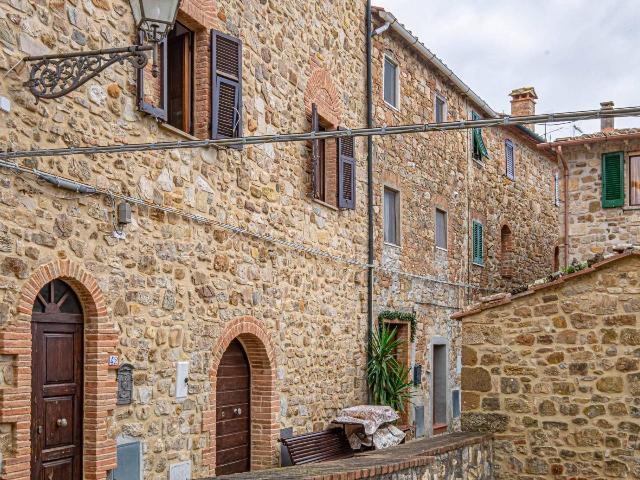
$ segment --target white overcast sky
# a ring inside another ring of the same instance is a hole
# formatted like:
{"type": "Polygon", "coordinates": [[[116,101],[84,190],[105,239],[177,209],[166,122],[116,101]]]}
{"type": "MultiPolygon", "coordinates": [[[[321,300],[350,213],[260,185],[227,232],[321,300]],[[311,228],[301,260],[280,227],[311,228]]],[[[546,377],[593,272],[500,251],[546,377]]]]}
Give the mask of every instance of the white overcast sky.
{"type": "MultiPolygon", "coordinates": [[[[497,111],[510,112],[509,91],[524,86],[535,86],[539,98],[536,112],[543,113],[597,109],[601,101],[612,100],[618,106],[640,106],[640,0],[373,0],[374,5],[383,7],[392,13],[481,97],[497,111]]],[[[640,127],[640,118],[616,119],[616,128],[640,127]]],[[[599,130],[599,120],[577,123],[586,133],[599,130]]],[[[569,126],[551,134],[553,138],[573,135],[573,129],[569,126]]],[[[544,134],[544,126],[537,126],[537,133],[544,134]]],[[[548,132],[559,127],[547,126],[548,132]]]]}

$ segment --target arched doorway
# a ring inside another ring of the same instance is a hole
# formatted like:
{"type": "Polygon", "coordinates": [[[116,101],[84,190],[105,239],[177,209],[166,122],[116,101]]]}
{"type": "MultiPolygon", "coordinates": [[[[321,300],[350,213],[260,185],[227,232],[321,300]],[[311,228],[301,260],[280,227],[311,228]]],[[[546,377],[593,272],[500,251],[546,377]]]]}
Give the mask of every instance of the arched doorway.
{"type": "Polygon", "coordinates": [[[80,300],[71,287],[61,280],[57,279],[43,286],[37,295],[33,306],[31,327],[32,337],[32,359],[31,474],[32,479],[53,478],[63,480],[82,479],[83,415],[84,339],[84,319],[80,300]]]}
{"type": "Polygon", "coordinates": [[[251,415],[250,408],[251,376],[250,365],[244,348],[238,339],[234,339],[225,351],[218,366],[216,385],[216,475],[222,475],[245,472],[250,470],[251,462],[251,415]]]}

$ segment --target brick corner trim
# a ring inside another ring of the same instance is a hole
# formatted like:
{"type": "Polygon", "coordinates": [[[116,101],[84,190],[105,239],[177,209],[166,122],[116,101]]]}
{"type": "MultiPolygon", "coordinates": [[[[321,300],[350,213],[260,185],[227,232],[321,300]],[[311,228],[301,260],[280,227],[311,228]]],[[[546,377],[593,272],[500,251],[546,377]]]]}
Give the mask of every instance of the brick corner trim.
{"type": "Polygon", "coordinates": [[[95,279],[79,265],[68,260],[57,260],[40,266],[34,271],[21,288],[16,315],[0,331],[0,355],[13,355],[16,373],[14,386],[0,391],[0,423],[12,424],[14,432],[13,455],[5,458],[0,478],[4,480],[30,480],[31,440],[31,380],[32,350],[31,323],[32,309],[38,292],[48,283],[60,278],[71,286],[80,299],[84,313],[85,351],[83,435],[84,439],[83,462],[84,479],[89,480],[105,480],[108,472],[116,467],[116,442],[108,433],[107,424],[116,406],[116,375],[108,370],[108,356],[116,350],[118,334],[108,317],[104,297],[95,279]]]}
{"type": "Polygon", "coordinates": [[[275,351],[266,328],[260,321],[250,316],[245,316],[230,321],[224,328],[212,351],[213,358],[210,373],[211,390],[208,410],[203,412],[202,431],[209,432],[209,445],[203,452],[203,466],[208,468],[211,475],[215,474],[216,460],[216,398],[217,370],[223,355],[230,343],[236,338],[243,345],[249,361],[251,372],[251,432],[251,470],[260,470],[274,467],[276,459],[276,444],[279,431],[277,420],[279,404],[276,394],[275,375],[276,370],[275,351]]]}

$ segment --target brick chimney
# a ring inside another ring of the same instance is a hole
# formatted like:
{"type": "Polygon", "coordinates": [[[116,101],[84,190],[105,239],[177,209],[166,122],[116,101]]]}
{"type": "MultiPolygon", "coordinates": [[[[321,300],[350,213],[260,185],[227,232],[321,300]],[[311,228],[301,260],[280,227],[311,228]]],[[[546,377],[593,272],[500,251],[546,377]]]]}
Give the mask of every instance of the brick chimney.
{"type": "Polygon", "coordinates": [[[520,116],[535,115],[535,107],[538,97],[533,87],[523,87],[512,91],[509,95],[512,97],[511,104],[511,116],[520,116]]]}
{"type": "MultiPolygon", "coordinates": [[[[605,133],[609,133],[613,131],[615,127],[615,121],[614,117],[609,117],[607,118],[601,118],[601,131],[605,133]]],[[[601,111],[613,110],[614,106],[614,101],[606,101],[600,103],[601,107],[601,111]]]]}

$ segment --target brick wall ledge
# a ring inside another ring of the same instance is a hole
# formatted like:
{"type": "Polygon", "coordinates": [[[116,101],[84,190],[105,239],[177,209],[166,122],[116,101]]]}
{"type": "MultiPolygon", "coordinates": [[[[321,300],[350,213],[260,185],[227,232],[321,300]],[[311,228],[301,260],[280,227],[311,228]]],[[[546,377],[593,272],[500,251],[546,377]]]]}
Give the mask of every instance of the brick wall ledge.
{"type": "Polygon", "coordinates": [[[235,480],[355,480],[390,474],[412,468],[424,466],[434,462],[436,456],[475,444],[491,441],[493,435],[489,434],[452,433],[434,438],[418,440],[392,448],[360,454],[354,457],[335,461],[243,473],[239,474],[216,477],[216,480],[222,479],[235,480]]]}

